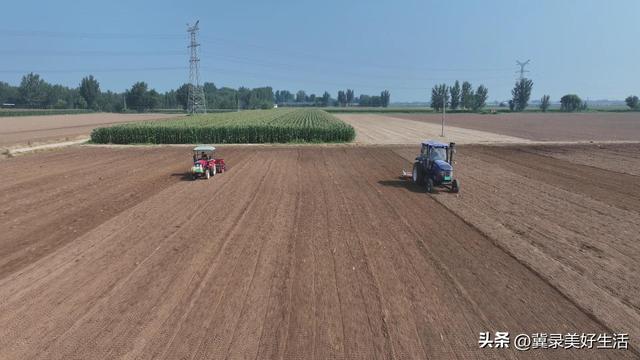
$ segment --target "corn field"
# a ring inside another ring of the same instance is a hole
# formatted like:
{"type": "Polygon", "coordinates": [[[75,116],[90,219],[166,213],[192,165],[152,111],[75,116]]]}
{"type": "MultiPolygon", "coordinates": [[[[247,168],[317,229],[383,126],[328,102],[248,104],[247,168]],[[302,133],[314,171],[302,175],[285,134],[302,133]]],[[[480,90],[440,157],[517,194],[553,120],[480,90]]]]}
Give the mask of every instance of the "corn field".
{"type": "Polygon", "coordinates": [[[91,135],[92,142],[97,143],[130,144],[140,143],[163,144],[186,144],[203,143],[220,144],[243,143],[279,143],[302,142],[312,143],[331,142],[348,142],[354,140],[355,132],[352,127],[324,111],[315,109],[275,109],[271,110],[257,110],[229,113],[198,115],[165,121],[151,121],[139,122],[94,129],[91,135]]]}

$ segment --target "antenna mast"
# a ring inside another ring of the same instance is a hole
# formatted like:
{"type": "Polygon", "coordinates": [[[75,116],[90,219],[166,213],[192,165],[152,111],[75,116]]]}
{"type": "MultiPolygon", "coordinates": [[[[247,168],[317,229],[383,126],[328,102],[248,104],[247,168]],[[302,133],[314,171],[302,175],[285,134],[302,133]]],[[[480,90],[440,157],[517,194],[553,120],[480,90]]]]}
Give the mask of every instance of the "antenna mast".
{"type": "Polygon", "coordinates": [[[199,80],[199,64],[200,60],[197,53],[197,50],[200,45],[196,40],[196,36],[199,29],[199,19],[193,26],[187,25],[187,31],[190,35],[190,45],[188,46],[190,50],[188,98],[187,109],[190,114],[202,113],[206,113],[206,104],[204,92],[199,80]]]}

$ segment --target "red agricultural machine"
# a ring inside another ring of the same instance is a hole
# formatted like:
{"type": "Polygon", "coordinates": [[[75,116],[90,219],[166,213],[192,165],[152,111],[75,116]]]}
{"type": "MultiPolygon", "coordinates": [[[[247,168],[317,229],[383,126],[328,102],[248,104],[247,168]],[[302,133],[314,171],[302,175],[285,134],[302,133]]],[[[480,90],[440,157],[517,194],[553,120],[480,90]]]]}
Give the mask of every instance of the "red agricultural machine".
{"type": "Polygon", "coordinates": [[[199,145],[193,149],[193,165],[190,170],[192,180],[200,178],[208,179],[218,173],[223,173],[226,171],[226,167],[224,159],[214,157],[215,147],[206,145],[199,145]]]}

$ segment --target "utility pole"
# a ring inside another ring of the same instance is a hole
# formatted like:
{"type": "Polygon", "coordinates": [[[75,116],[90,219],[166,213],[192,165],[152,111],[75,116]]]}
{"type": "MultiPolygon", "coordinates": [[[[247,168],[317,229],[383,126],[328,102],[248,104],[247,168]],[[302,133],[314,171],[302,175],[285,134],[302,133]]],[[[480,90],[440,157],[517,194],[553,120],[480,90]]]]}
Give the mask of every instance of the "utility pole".
{"type": "Polygon", "coordinates": [[[187,25],[187,31],[190,35],[190,45],[188,46],[190,50],[189,71],[188,100],[188,104],[187,109],[190,114],[202,113],[206,113],[206,104],[204,92],[199,80],[199,64],[200,60],[197,53],[197,49],[200,45],[196,40],[196,36],[199,29],[199,19],[193,26],[187,25]]]}
{"type": "Polygon", "coordinates": [[[520,70],[515,72],[520,74],[520,80],[524,79],[524,73],[529,72],[528,70],[524,70],[524,67],[529,64],[530,60],[528,60],[524,62],[518,61],[516,61],[517,65],[520,66],[520,70]]]}
{"type": "Polygon", "coordinates": [[[448,90],[445,85],[444,91],[442,95],[443,100],[442,109],[443,109],[442,114],[442,118],[441,137],[444,137],[445,118],[446,116],[446,107],[447,101],[446,103],[447,92],[448,90]]]}

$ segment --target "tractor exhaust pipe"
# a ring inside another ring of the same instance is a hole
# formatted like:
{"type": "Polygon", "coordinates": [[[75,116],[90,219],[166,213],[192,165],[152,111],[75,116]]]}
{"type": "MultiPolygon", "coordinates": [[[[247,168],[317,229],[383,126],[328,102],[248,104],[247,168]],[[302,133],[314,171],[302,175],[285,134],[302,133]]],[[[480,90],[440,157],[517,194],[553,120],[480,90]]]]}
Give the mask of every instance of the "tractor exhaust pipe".
{"type": "Polygon", "coordinates": [[[455,152],[456,152],[455,148],[455,144],[454,142],[450,142],[449,147],[449,152],[448,157],[450,165],[451,164],[453,164],[453,160],[455,152]]]}

